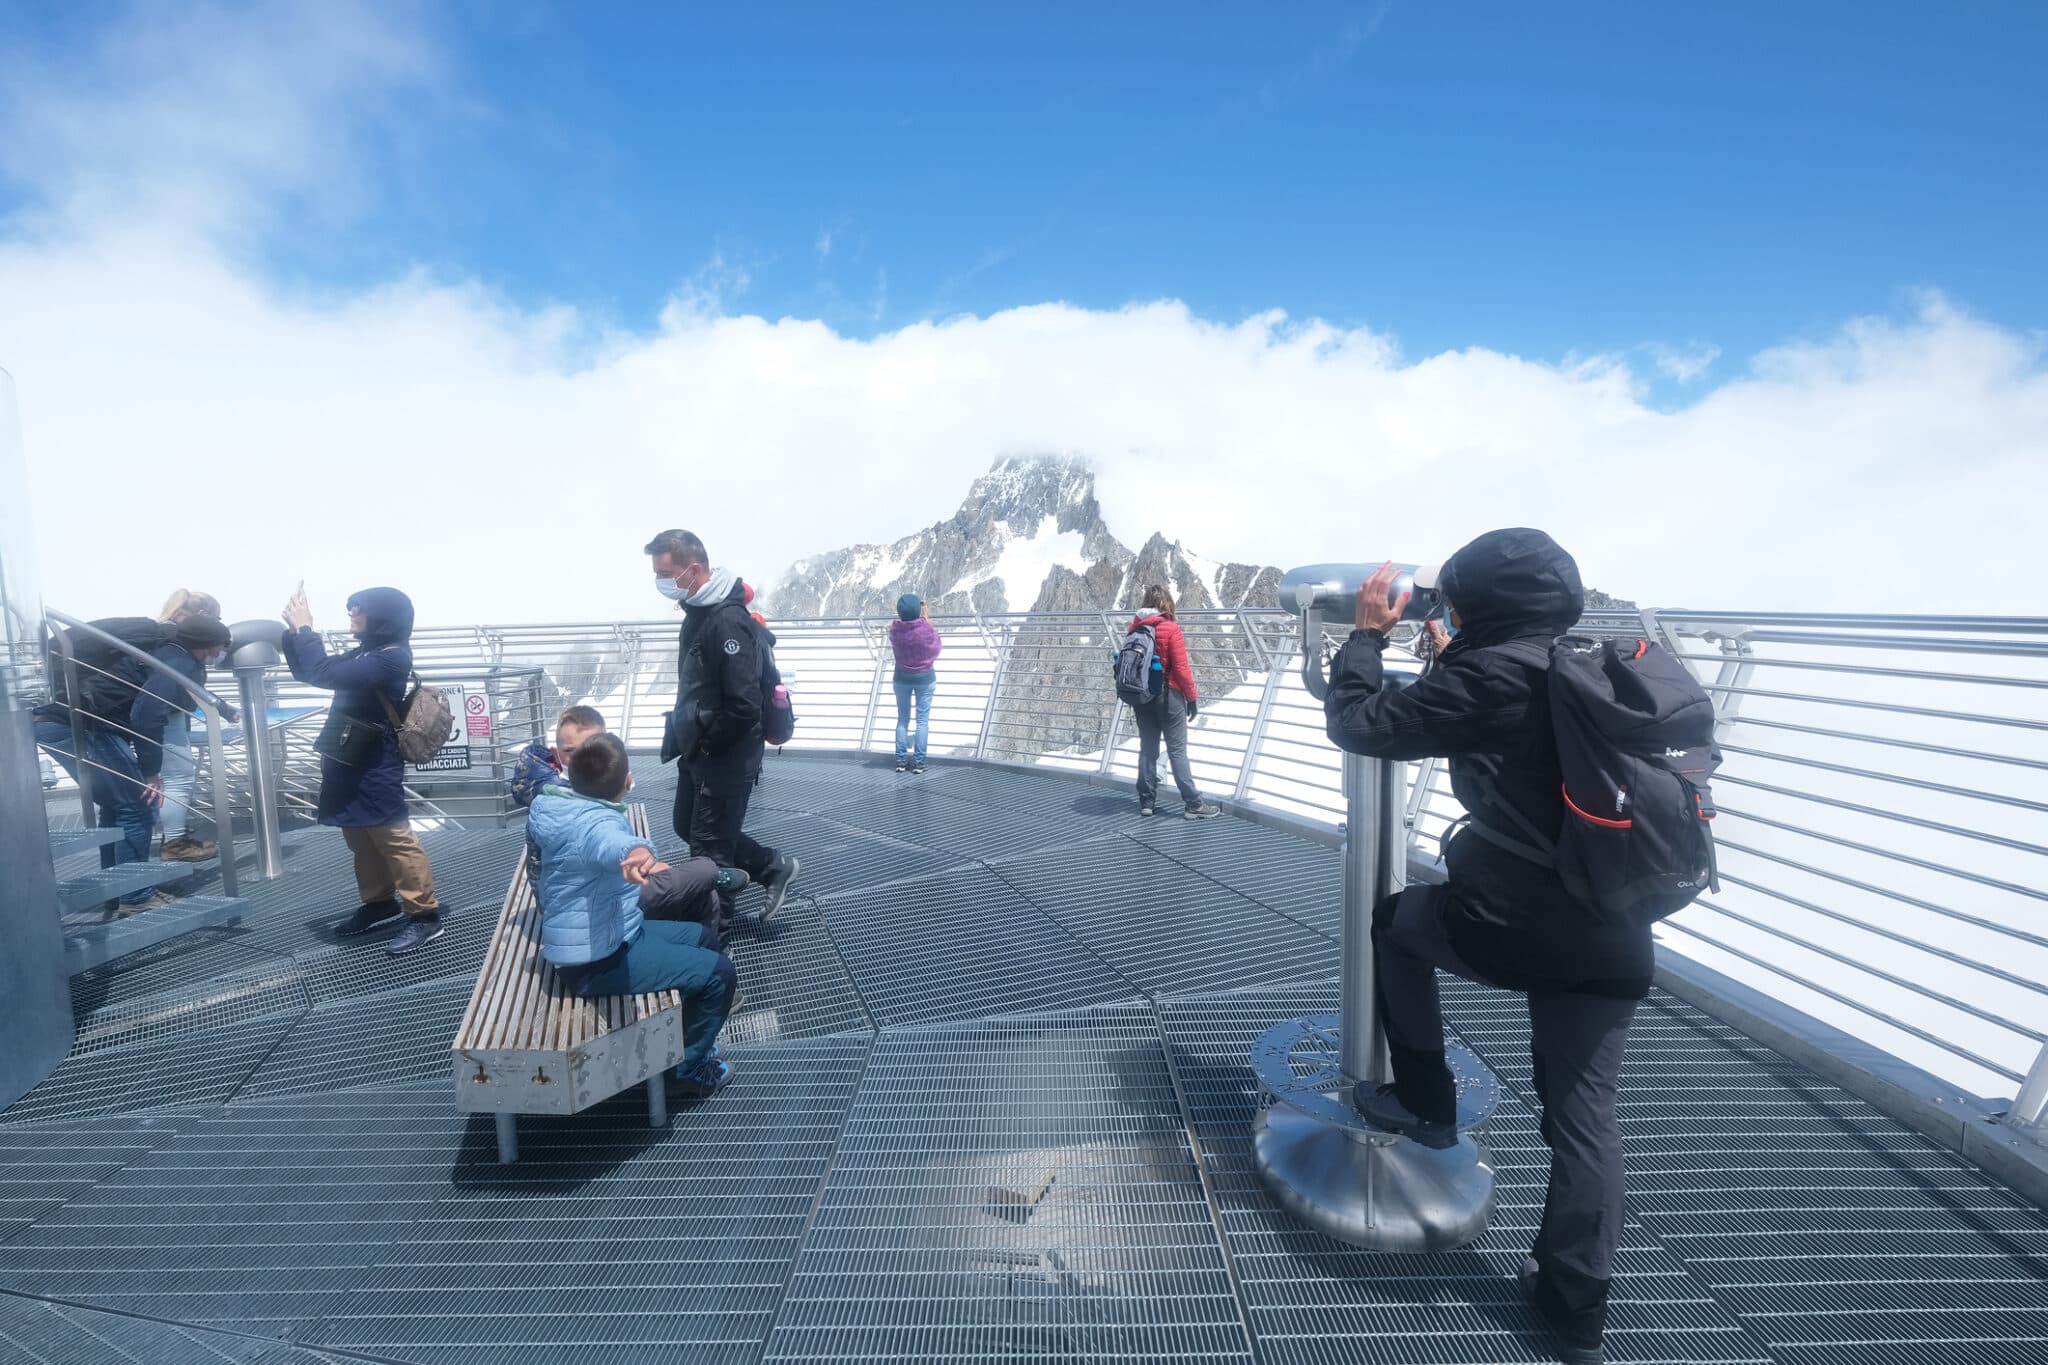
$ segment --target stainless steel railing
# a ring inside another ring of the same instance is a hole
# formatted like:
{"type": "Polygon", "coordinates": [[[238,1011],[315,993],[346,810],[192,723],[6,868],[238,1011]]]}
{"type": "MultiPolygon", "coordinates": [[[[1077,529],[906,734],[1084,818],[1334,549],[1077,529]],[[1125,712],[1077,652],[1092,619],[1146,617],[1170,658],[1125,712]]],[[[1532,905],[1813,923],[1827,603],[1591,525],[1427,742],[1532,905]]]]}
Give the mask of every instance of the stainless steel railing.
{"type": "MultiPolygon", "coordinates": [[[[1726,760],[1719,784],[1723,888],[1660,926],[1661,949],[1711,966],[1981,1095],[2020,1094],[2020,1108],[2048,1105],[2048,823],[2048,620],[1655,611],[1591,613],[1582,632],[1654,639],[1688,663],[1716,699],[1726,760]]],[[[932,753],[1134,778],[1138,739],[1109,687],[1109,661],[1129,618],[1088,611],[936,618],[944,642],[929,746],[932,753]]],[[[548,736],[561,706],[590,701],[634,749],[654,750],[676,690],[676,618],[659,621],[424,629],[412,637],[419,670],[432,681],[471,679],[488,695],[495,739],[477,795],[432,798],[455,815],[502,815],[502,777],[526,739],[548,736]]],[[[1190,763],[1206,793],[1335,828],[1341,817],[1340,760],[1298,675],[1298,620],[1285,612],[1183,612],[1203,701],[1190,735],[1190,763]]],[[[886,620],[775,621],[779,663],[796,699],[799,750],[891,750],[896,714],[886,620]]],[[[1406,815],[1412,867],[1428,876],[1443,832],[1462,814],[1441,763],[1409,764],[1406,815]]],[[[288,800],[309,808],[317,776],[307,748],[320,720],[311,713],[279,727],[288,800]]],[[[278,703],[324,706],[277,675],[278,703]]]]}
{"type": "MultiPolygon", "coordinates": [[[[1590,613],[1582,632],[1654,639],[1688,663],[1716,699],[1726,760],[1720,783],[1723,888],[1660,927],[1662,949],[1712,966],[1980,1094],[2013,1094],[2048,1051],[2048,809],[2039,775],[2048,768],[2048,620],[1655,611],[1590,613]]],[[[1108,685],[1109,662],[1129,617],[1093,611],[936,618],[946,643],[932,723],[931,752],[1113,776],[1135,776],[1137,737],[1108,685]]],[[[1190,736],[1190,763],[1205,792],[1334,827],[1341,817],[1338,755],[1325,738],[1321,709],[1299,684],[1297,618],[1277,611],[1182,613],[1203,702],[1190,736]]],[[[594,625],[554,624],[416,632],[420,661],[482,658],[543,669],[543,713],[557,703],[593,702],[635,748],[653,749],[675,690],[675,620],[594,625]]],[[[799,749],[881,751],[893,748],[895,709],[885,620],[777,621],[778,661],[796,697],[799,749]]],[[[1407,813],[1412,864],[1427,875],[1441,835],[1461,813],[1441,763],[1410,764],[1407,813]]]]}
{"type": "MultiPolygon", "coordinates": [[[[222,716],[235,710],[207,689],[157,665],[155,658],[88,623],[46,607],[44,615],[64,629],[50,631],[49,644],[61,661],[65,684],[63,708],[68,717],[84,825],[91,828],[97,818],[92,791],[96,782],[132,782],[130,775],[110,769],[88,758],[85,731],[90,724],[114,730],[132,742],[161,745],[160,738],[142,736],[111,718],[86,718],[76,703],[81,694],[81,670],[95,672],[119,682],[124,680],[78,658],[73,636],[78,634],[96,640],[138,665],[145,680],[155,673],[171,679],[200,710],[205,720],[216,802],[224,809],[229,794],[222,761],[222,716]]],[[[219,821],[216,837],[221,852],[219,862],[222,891],[232,897],[239,891],[231,826],[219,821]]]]}

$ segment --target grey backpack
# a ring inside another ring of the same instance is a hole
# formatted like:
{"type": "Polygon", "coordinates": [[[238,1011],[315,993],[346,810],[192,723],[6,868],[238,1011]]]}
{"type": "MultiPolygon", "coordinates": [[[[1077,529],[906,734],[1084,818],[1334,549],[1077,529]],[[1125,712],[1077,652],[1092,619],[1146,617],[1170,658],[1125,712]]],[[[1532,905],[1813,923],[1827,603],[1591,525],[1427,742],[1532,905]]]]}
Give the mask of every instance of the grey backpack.
{"type": "Polygon", "coordinates": [[[392,726],[401,755],[407,762],[417,765],[435,757],[453,733],[454,719],[451,706],[443,690],[423,683],[414,672],[411,677],[413,688],[397,707],[380,690],[378,694],[392,726]]]}
{"type": "Polygon", "coordinates": [[[1153,624],[1143,624],[1129,631],[1115,657],[1114,676],[1118,699],[1133,706],[1144,705],[1159,698],[1164,692],[1164,667],[1156,652],[1156,636],[1153,624]]]}

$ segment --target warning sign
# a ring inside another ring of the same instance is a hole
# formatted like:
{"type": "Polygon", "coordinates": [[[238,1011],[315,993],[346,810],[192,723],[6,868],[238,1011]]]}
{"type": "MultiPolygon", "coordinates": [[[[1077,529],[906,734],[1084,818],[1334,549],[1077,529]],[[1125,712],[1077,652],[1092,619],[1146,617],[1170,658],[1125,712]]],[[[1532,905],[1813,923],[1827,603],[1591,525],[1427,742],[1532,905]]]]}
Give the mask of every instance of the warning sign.
{"type": "Polygon", "coordinates": [[[489,698],[484,694],[473,693],[467,695],[464,706],[467,737],[489,739],[492,732],[492,719],[489,709],[489,698]]]}
{"type": "Polygon", "coordinates": [[[432,758],[412,766],[419,771],[459,771],[472,767],[471,737],[477,734],[478,707],[482,708],[483,736],[488,737],[490,733],[489,698],[482,694],[467,694],[458,689],[446,688],[446,693],[451,708],[465,719],[465,724],[452,727],[448,739],[432,758]]]}

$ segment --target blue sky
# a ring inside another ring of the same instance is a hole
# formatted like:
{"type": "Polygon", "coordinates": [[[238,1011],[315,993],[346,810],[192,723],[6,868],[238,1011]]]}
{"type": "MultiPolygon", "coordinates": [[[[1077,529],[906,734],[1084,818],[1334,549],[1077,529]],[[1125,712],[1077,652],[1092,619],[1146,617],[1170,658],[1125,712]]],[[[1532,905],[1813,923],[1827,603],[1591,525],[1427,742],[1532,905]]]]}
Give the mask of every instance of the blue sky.
{"type": "Polygon", "coordinates": [[[268,612],[299,577],[332,608],[366,570],[357,524],[328,507],[361,491],[364,468],[446,470],[446,495],[382,511],[373,578],[420,588],[423,619],[576,620],[648,611],[639,547],[658,525],[717,525],[731,565],[764,582],[798,558],[935,524],[997,457],[1053,451],[1092,459],[1108,524],[1133,545],[1158,531],[1209,558],[1268,563],[1440,556],[1491,525],[1542,525],[1578,553],[1589,581],[1637,600],[1766,609],[1953,610],[1937,573],[1902,584],[1867,571],[1870,548],[1975,567],[1982,610],[2039,612],[2036,553],[1995,514],[2048,495],[2048,79],[2048,5],[1787,4],[660,5],[308,0],[31,4],[0,7],[0,366],[13,374],[52,598],[90,614],[131,609],[127,566],[98,552],[106,520],[159,524],[165,484],[258,473],[268,515],[178,544],[182,579],[268,612]],[[590,572],[501,578],[507,528],[559,512],[564,469],[644,516],[590,572]],[[74,497],[79,468],[99,476],[90,507],[74,497]],[[1683,509],[1692,536],[1645,509],[1683,509]]]}
{"type": "MultiPolygon", "coordinates": [[[[362,284],[415,266],[481,281],[525,306],[560,300],[632,328],[649,325],[672,290],[695,281],[753,312],[818,318],[857,336],[928,318],[1059,299],[1094,308],[1176,297],[1207,318],[1236,319],[1273,307],[1393,334],[1411,355],[1476,345],[1545,358],[1701,341],[1735,357],[1935,286],[1983,315],[2026,329],[2048,323],[2048,280],[2038,243],[2048,204],[2048,81],[2040,77],[2048,8],[2036,5],[1457,5],[1408,3],[1342,5],[460,5],[425,18],[440,55],[434,78],[383,94],[367,143],[367,187],[340,212],[317,196],[259,244],[273,273],[311,286],[362,284]]],[[[120,11],[63,4],[16,13],[3,37],[82,68],[120,11]]]]}

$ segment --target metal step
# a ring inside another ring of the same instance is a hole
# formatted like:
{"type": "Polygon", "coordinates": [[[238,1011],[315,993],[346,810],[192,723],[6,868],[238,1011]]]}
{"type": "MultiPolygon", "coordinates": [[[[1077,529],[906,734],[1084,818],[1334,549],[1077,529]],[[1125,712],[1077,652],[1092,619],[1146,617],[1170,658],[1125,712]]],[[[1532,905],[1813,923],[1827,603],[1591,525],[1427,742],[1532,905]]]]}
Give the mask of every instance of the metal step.
{"type": "Polygon", "coordinates": [[[194,865],[172,862],[149,861],[123,864],[112,868],[98,869],[63,881],[58,887],[58,903],[61,912],[67,915],[92,908],[105,901],[139,890],[191,878],[194,865]]]}
{"type": "Polygon", "coordinates": [[[239,921],[246,902],[239,898],[198,895],[106,923],[66,929],[65,948],[68,975],[74,975],[112,960],[193,931],[239,921]]]}
{"type": "Polygon", "coordinates": [[[72,829],[52,831],[49,836],[49,843],[54,858],[62,858],[73,853],[88,851],[119,842],[125,837],[124,831],[117,828],[92,828],[88,829],[72,829]]]}

